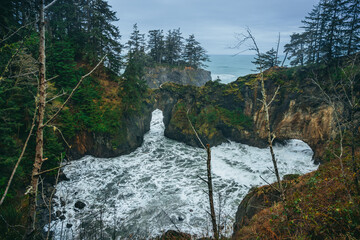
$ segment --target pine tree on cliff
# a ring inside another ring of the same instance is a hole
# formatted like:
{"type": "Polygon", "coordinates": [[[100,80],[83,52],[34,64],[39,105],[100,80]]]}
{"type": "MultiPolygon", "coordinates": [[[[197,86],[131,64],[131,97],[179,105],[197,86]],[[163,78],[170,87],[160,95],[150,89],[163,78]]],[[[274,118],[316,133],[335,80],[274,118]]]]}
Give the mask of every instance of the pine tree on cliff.
{"type": "Polygon", "coordinates": [[[291,39],[290,43],[284,45],[284,52],[288,54],[288,55],[292,57],[287,58],[292,60],[290,63],[291,66],[301,65],[302,66],[304,65],[305,57],[305,39],[306,33],[298,34],[300,33],[295,33],[290,36],[292,38],[291,39]]]}
{"type": "MultiPolygon", "coordinates": [[[[305,33],[299,34],[295,33],[291,36],[291,40],[289,45],[301,45],[304,52],[301,52],[302,55],[306,51],[306,63],[318,63],[320,60],[320,49],[324,40],[323,39],[323,34],[325,26],[325,23],[321,17],[321,13],[322,9],[320,4],[315,5],[311,12],[305,18],[302,22],[305,26],[301,27],[305,29],[305,33]]],[[[298,52],[295,51],[290,54],[299,60],[298,52]]],[[[298,65],[300,61],[295,60],[292,65],[298,65]]]]}
{"type": "Polygon", "coordinates": [[[260,70],[260,65],[262,68],[263,69],[267,69],[278,65],[280,62],[277,57],[277,52],[276,52],[273,47],[272,49],[268,51],[265,53],[261,53],[256,56],[252,62],[253,63],[256,65],[258,70],[260,70]]]}
{"type": "MultiPolygon", "coordinates": [[[[288,46],[303,46],[304,50],[304,62],[308,64],[311,63],[318,63],[322,61],[328,61],[338,57],[350,55],[360,50],[359,38],[360,30],[360,24],[359,15],[360,11],[359,0],[347,0],[343,1],[339,0],[321,0],[305,18],[302,22],[304,24],[303,28],[305,29],[304,36],[305,36],[300,44],[299,39],[295,34],[288,46]]],[[[295,58],[300,59],[299,52],[295,51],[291,52],[288,47],[286,51],[290,53],[289,58],[295,58]]],[[[300,64],[301,61],[296,60],[292,63],[300,64]]]]}
{"type": "Polygon", "coordinates": [[[140,62],[138,63],[145,61],[145,34],[140,33],[137,24],[133,24],[133,31],[130,36],[130,38],[126,44],[126,48],[128,49],[127,60],[128,58],[128,65],[130,61],[140,62]]]}
{"type": "Polygon", "coordinates": [[[165,44],[164,39],[163,30],[150,30],[148,36],[149,38],[147,47],[149,51],[149,54],[152,59],[155,63],[162,63],[163,58],[165,50],[165,44]]]}
{"type": "Polygon", "coordinates": [[[322,49],[324,53],[324,57],[328,60],[341,56],[341,47],[343,44],[343,40],[342,32],[343,28],[342,26],[344,19],[342,14],[344,10],[345,5],[345,1],[335,0],[330,1],[325,1],[322,5],[323,10],[322,15],[323,21],[326,22],[325,26],[324,39],[324,44],[322,49]]]}
{"type": "Polygon", "coordinates": [[[345,51],[347,55],[350,55],[359,51],[360,51],[360,0],[349,0],[345,2],[349,5],[345,8],[345,17],[344,26],[345,24],[344,36],[347,41],[345,42],[343,51],[345,51]]]}
{"type": "Polygon", "coordinates": [[[172,30],[168,31],[165,41],[165,62],[171,65],[179,64],[180,63],[183,46],[183,42],[182,41],[183,37],[181,35],[180,28],[172,30]]]}
{"type": "Polygon", "coordinates": [[[200,68],[198,67],[207,66],[203,63],[210,60],[206,53],[206,51],[195,38],[196,37],[192,34],[186,39],[186,43],[185,48],[183,54],[183,59],[185,60],[186,64],[195,68],[200,68]]]}

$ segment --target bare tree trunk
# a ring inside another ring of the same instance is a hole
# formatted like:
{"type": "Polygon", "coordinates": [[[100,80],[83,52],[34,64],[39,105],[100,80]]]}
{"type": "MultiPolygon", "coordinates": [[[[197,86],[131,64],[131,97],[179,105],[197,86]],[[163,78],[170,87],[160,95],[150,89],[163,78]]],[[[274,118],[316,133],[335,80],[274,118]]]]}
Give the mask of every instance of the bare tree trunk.
{"type": "MultiPolygon", "coordinates": [[[[272,136],[272,134],[270,126],[269,105],[270,105],[272,101],[268,104],[267,101],[267,96],[265,88],[264,83],[263,73],[261,71],[261,84],[263,100],[263,104],[265,113],[265,121],[267,134],[268,142],[272,159],[272,161],[274,168],[276,178],[278,183],[278,187],[281,195],[281,199],[285,202],[285,196],[283,187],[281,181],[280,176],[278,171],[277,162],[274,152],[273,148],[273,144],[272,144],[275,137],[276,136],[272,136]]],[[[277,92],[276,90],[274,97],[276,96],[277,92]]]]}
{"type": "Polygon", "coordinates": [[[39,55],[39,72],[38,95],[38,114],[37,123],[38,125],[36,135],[35,162],[34,162],[30,185],[31,189],[29,197],[29,219],[27,235],[29,235],[34,232],[35,228],[36,218],[36,210],[37,200],[36,202],[37,195],[39,175],[38,174],[41,169],[43,161],[43,125],[45,112],[46,94],[46,71],[45,64],[46,60],[45,51],[45,28],[44,5],[44,0],[41,0],[40,7],[40,11],[39,15],[40,17],[39,26],[40,32],[39,55]]]}
{"type": "Polygon", "coordinates": [[[212,184],[211,167],[211,152],[210,145],[208,144],[206,145],[207,155],[207,171],[208,181],[207,179],[209,194],[208,192],[210,207],[210,212],[212,223],[214,236],[216,240],[217,239],[219,238],[218,228],[217,227],[215,211],[214,207],[213,196],[213,188],[212,184]]]}
{"type": "MultiPolygon", "coordinates": [[[[260,75],[261,85],[262,99],[261,101],[263,104],[264,109],[265,113],[265,125],[267,134],[268,142],[272,159],[272,161],[276,177],[278,184],[278,190],[280,193],[282,201],[286,202],[284,189],[281,182],[280,176],[278,171],[277,162],[273,149],[273,145],[272,145],[274,138],[275,140],[275,135],[272,134],[270,126],[270,123],[269,108],[271,104],[275,98],[278,92],[279,88],[277,88],[272,98],[268,103],[267,98],[266,90],[264,84],[264,77],[262,65],[260,62],[260,75]]],[[[258,56],[260,56],[260,51],[256,42],[255,39],[251,33],[249,29],[247,30],[248,36],[246,36],[244,40],[249,39],[251,39],[254,45],[253,50],[255,50],[258,56]]]]}
{"type": "Polygon", "coordinates": [[[216,222],[216,217],[214,205],[213,196],[213,187],[212,183],[211,166],[211,152],[210,145],[208,144],[204,145],[197,133],[189,118],[188,113],[190,109],[188,109],[186,113],[187,118],[191,127],[195,134],[198,140],[207,153],[207,175],[208,179],[206,180],[202,178],[199,176],[201,180],[203,180],[208,186],[208,191],[210,210],[210,215],[212,223],[214,237],[215,239],[219,239],[219,234],[216,222]]]}

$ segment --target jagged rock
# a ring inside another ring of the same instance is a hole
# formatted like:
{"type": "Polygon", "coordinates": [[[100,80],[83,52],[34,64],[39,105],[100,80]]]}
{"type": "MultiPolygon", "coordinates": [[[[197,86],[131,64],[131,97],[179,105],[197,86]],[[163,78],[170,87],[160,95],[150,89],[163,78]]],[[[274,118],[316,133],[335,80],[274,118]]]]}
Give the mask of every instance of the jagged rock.
{"type": "Polygon", "coordinates": [[[80,201],[77,201],[74,206],[76,207],[74,208],[83,209],[86,205],[86,204],[80,201]]]}
{"type": "Polygon", "coordinates": [[[66,219],[67,218],[63,215],[62,215],[58,218],[62,221],[66,219]]]}
{"type": "Polygon", "coordinates": [[[66,204],[65,200],[61,197],[60,198],[60,203],[61,207],[64,207],[66,204]]]}
{"type": "MultiPolygon", "coordinates": [[[[164,84],[161,89],[157,90],[157,106],[164,111],[165,136],[172,139],[194,146],[200,147],[200,143],[189,126],[186,114],[186,109],[191,109],[195,111],[194,115],[199,117],[200,112],[209,107],[219,107],[233,112],[238,109],[252,121],[252,126],[242,126],[238,127],[229,123],[228,119],[223,120],[223,116],[217,109],[216,122],[211,128],[202,123],[203,129],[198,129],[200,138],[204,142],[214,146],[230,140],[262,148],[267,146],[267,133],[264,120],[265,116],[261,104],[258,100],[261,91],[259,85],[257,88],[249,84],[256,75],[250,75],[227,85],[210,81],[204,87],[198,88],[191,86],[182,86],[171,83],[164,84]],[[182,105],[184,110],[177,109],[182,105]]],[[[333,109],[325,102],[311,97],[317,94],[316,86],[311,82],[307,81],[288,80],[287,85],[282,86],[281,91],[272,103],[270,110],[270,124],[277,141],[282,143],[289,139],[298,139],[304,141],[310,146],[314,153],[313,159],[317,163],[322,162],[321,157],[326,148],[327,140],[334,136],[335,132],[333,109]]],[[[265,81],[265,86],[268,92],[268,96],[273,96],[279,82],[270,78],[265,81]]],[[[202,117],[208,117],[204,112],[202,117]]]]}
{"type": "Polygon", "coordinates": [[[61,216],[62,212],[61,214],[61,211],[57,210],[59,211],[56,211],[55,215],[57,218],[61,216]]]}
{"type": "Polygon", "coordinates": [[[236,213],[235,221],[233,228],[234,229],[233,234],[233,239],[237,239],[236,234],[241,227],[248,225],[252,217],[263,209],[272,206],[274,202],[278,201],[280,200],[279,196],[279,192],[273,188],[269,186],[262,186],[264,187],[254,188],[249,191],[249,192],[241,202],[236,213]]]}
{"type": "Polygon", "coordinates": [[[73,147],[68,151],[72,159],[78,159],[86,155],[91,155],[97,157],[101,157],[105,158],[118,156],[123,154],[127,154],[133,151],[143,143],[143,135],[150,130],[150,125],[153,108],[153,104],[148,104],[143,106],[141,113],[133,114],[126,116],[121,120],[122,124],[121,134],[119,133],[115,133],[81,132],[76,135],[71,144],[73,147]]]}
{"type": "Polygon", "coordinates": [[[70,179],[65,175],[66,174],[61,171],[59,175],[59,181],[69,181],[70,179]]]}
{"type": "Polygon", "coordinates": [[[70,228],[74,225],[73,224],[67,223],[66,226],[66,228],[70,228]]]}

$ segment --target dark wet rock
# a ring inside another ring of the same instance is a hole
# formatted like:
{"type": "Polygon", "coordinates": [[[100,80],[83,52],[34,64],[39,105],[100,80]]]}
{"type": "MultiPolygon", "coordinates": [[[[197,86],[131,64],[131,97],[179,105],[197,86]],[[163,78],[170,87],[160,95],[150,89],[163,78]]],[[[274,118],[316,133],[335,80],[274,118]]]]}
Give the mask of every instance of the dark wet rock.
{"type": "Polygon", "coordinates": [[[66,228],[70,228],[74,225],[73,224],[67,223],[66,226],[66,228]]]}
{"type": "Polygon", "coordinates": [[[70,179],[65,175],[66,174],[61,171],[59,175],[59,181],[69,181],[70,179]]]}
{"type": "Polygon", "coordinates": [[[60,198],[60,203],[61,207],[64,207],[66,204],[65,200],[61,197],[60,198]]]}
{"type": "Polygon", "coordinates": [[[138,113],[125,114],[120,121],[122,124],[115,132],[109,133],[84,131],[77,134],[70,142],[73,147],[68,151],[72,159],[78,159],[86,155],[90,155],[97,157],[108,158],[130,153],[140,146],[143,142],[144,134],[150,130],[150,125],[153,108],[153,103],[144,103],[138,113]]]}
{"type": "Polygon", "coordinates": [[[58,210],[59,211],[56,211],[55,215],[57,218],[61,216],[62,212],[58,210]]]}
{"type": "Polygon", "coordinates": [[[184,221],[186,219],[182,216],[178,216],[178,221],[184,221]]]}
{"type": "Polygon", "coordinates": [[[74,206],[76,207],[74,208],[82,209],[87,205],[81,201],[77,201],[74,206]]]}
{"type": "Polygon", "coordinates": [[[62,215],[58,218],[62,221],[66,219],[67,218],[63,215],[62,215]]]}
{"type": "Polygon", "coordinates": [[[236,234],[243,226],[247,226],[254,215],[259,212],[263,209],[272,206],[274,202],[276,202],[280,200],[279,196],[279,192],[275,190],[270,186],[262,186],[264,187],[254,188],[250,189],[249,193],[245,197],[241,202],[236,213],[234,225],[234,232],[233,239],[237,239],[236,234]]]}

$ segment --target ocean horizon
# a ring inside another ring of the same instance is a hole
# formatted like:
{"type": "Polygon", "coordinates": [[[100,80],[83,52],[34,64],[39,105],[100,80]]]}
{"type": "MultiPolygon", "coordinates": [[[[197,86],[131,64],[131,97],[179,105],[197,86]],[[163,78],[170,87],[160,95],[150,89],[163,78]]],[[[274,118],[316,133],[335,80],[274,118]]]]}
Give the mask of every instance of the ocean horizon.
{"type": "MultiPolygon", "coordinates": [[[[235,81],[238,77],[245,76],[249,74],[253,74],[257,72],[256,67],[252,62],[254,59],[255,55],[218,55],[212,54],[214,55],[209,55],[210,61],[205,63],[208,67],[203,68],[211,72],[212,80],[220,79],[222,83],[229,83],[235,81]]],[[[280,61],[282,61],[284,56],[279,56],[280,61]]]]}

